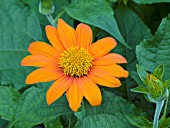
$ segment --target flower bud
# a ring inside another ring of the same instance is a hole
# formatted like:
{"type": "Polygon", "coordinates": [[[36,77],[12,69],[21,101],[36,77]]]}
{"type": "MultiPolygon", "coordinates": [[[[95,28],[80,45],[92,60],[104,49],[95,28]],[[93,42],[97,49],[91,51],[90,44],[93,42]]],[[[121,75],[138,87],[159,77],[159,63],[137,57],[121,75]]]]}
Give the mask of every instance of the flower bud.
{"type": "Polygon", "coordinates": [[[147,86],[146,87],[150,95],[150,96],[156,100],[160,98],[163,94],[165,90],[164,87],[163,82],[161,81],[157,78],[151,74],[150,74],[148,75],[147,76],[147,86]]]}
{"type": "Polygon", "coordinates": [[[157,67],[156,68],[153,73],[149,74],[144,70],[141,66],[137,65],[137,70],[139,77],[142,80],[140,81],[141,80],[137,80],[141,82],[137,82],[139,83],[139,86],[132,89],[131,90],[131,91],[139,93],[141,93],[145,94],[146,98],[150,100],[150,101],[155,103],[160,101],[163,100],[169,96],[169,92],[168,89],[170,86],[170,79],[163,82],[162,80],[164,72],[164,65],[162,64],[157,67]]]}
{"type": "Polygon", "coordinates": [[[52,1],[53,0],[41,0],[39,4],[39,12],[44,15],[49,15],[53,13],[54,11],[54,5],[52,1]]]}

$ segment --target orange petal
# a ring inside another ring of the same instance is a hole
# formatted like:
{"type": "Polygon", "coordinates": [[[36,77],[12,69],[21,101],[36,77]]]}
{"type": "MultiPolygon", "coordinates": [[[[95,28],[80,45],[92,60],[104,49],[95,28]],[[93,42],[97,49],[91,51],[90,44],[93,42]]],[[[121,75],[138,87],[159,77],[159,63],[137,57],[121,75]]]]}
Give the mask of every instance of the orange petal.
{"type": "Polygon", "coordinates": [[[92,106],[97,106],[101,104],[102,98],[100,90],[96,84],[91,81],[88,77],[84,76],[85,77],[81,77],[82,84],[83,86],[82,85],[83,89],[83,94],[84,96],[89,102],[92,106]]]}
{"type": "Polygon", "coordinates": [[[54,59],[47,57],[39,55],[28,55],[30,56],[26,56],[21,62],[21,66],[31,66],[46,67],[57,67],[58,65],[59,60],[58,59],[54,59]]]}
{"type": "Polygon", "coordinates": [[[93,81],[93,82],[103,86],[111,87],[115,88],[113,87],[119,87],[121,85],[121,81],[120,83],[119,79],[116,78],[109,73],[105,72],[106,71],[95,69],[91,69],[93,70],[90,70],[88,75],[87,75],[89,79],[93,81]]]}
{"type": "Polygon", "coordinates": [[[58,52],[50,45],[46,43],[40,42],[34,42],[32,43],[31,43],[28,49],[29,52],[34,55],[41,55],[54,58],[58,58],[60,56],[58,52]]]}
{"type": "Polygon", "coordinates": [[[91,28],[87,25],[82,23],[78,25],[76,29],[77,37],[77,44],[81,49],[81,47],[88,48],[89,46],[92,42],[92,32],[91,28]]]}
{"type": "Polygon", "coordinates": [[[57,28],[54,27],[50,25],[47,25],[45,29],[46,31],[47,38],[48,38],[50,42],[58,53],[61,53],[65,50],[61,42],[59,37],[57,28]]]}
{"type": "Polygon", "coordinates": [[[93,58],[96,59],[101,57],[105,55],[114,48],[117,44],[115,40],[116,39],[114,39],[110,37],[106,37],[106,38],[101,39],[97,41],[97,42],[92,44],[89,48],[89,52],[91,53],[93,58]]]}
{"type": "Polygon", "coordinates": [[[61,70],[63,69],[55,68],[57,69],[53,68],[40,68],[36,70],[35,70],[28,75],[26,79],[26,84],[32,84],[42,82],[47,82],[51,81],[56,80],[64,75],[63,71],[61,70]]]}
{"type": "Polygon", "coordinates": [[[48,105],[52,104],[53,102],[63,95],[63,94],[70,86],[72,82],[72,78],[68,76],[65,75],[53,83],[52,87],[51,85],[47,92],[46,97],[46,98],[48,105]]]}
{"type": "Polygon", "coordinates": [[[76,33],[74,29],[63,21],[62,19],[58,19],[58,32],[60,39],[60,40],[65,48],[67,49],[67,48],[72,46],[76,46],[76,33]]]}
{"type": "Polygon", "coordinates": [[[67,97],[67,99],[69,103],[70,108],[74,111],[77,111],[81,104],[81,102],[83,98],[82,86],[80,81],[79,78],[73,78],[73,81],[66,93],[67,97]]]}
{"type": "Polygon", "coordinates": [[[119,77],[118,78],[122,77],[127,78],[129,73],[120,66],[115,64],[114,65],[104,66],[94,66],[90,69],[97,70],[99,69],[100,71],[100,69],[105,71],[111,74],[115,77],[119,77]]]}
{"type": "Polygon", "coordinates": [[[117,63],[127,63],[127,60],[122,56],[118,54],[114,53],[110,53],[106,55],[93,61],[94,62],[93,65],[111,65],[117,63]]]}

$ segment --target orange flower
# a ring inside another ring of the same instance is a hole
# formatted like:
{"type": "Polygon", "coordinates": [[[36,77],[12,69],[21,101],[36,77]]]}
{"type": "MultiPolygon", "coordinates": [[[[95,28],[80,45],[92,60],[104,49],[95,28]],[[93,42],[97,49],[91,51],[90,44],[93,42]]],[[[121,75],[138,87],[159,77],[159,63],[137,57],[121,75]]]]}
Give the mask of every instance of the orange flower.
{"type": "Polygon", "coordinates": [[[124,70],[121,66],[116,64],[123,63],[127,63],[126,59],[120,55],[115,53],[107,53],[111,50],[117,45],[116,41],[112,38],[108,37],[101,39],[94,43],[92,43],[92,32],[91,28],[87,25],[82,23],[77,26],[76,31],[61,19],[58,19],[58,29],[50,25],[46,26],[46,35],[52,45],[42,42],[34,42],[29,45],[28,51],[32,54],[24,58],[21,63],[22,66],[36,66],[41,68],[34,71],[27,76],[26,80],[26,84],[32,84],[40,82],[46,82],[55,80],[47,92],[46,97],[47,102],[49,105],[51,104],[60,97],[66,92],[66,96],[70,107],[73,111],[77,111],[81,104],[83,96],[87,99],[92,106],[97,106],[101,104],[102,99],[100,90],[96,84],[103,86],[112,87],[112,88],[119,87],[121,83],[118,78],[123,77],[128,77],[128,72],[124,70]]]}

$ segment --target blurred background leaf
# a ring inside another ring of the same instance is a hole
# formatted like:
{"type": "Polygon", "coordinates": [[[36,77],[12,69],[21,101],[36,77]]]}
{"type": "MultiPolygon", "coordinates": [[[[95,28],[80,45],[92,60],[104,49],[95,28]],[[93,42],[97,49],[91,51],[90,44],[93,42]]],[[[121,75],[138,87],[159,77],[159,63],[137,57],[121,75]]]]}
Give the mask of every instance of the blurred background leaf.
{"type": "Polygon", "coordinates": [[[128,1],[128,6],[135,12],[139,15],[139,16],[144,22],[147,26],[147,27],[151,29],[152,34],[156,34],[154,33],[156,32],[158,28],[160,23],[161,23],[162,19],[166,17],[166,15],[167,17],[170,11],[170,2],[168,3],[163,3],[147,4],[141,4],[143,5],[135,3],[132,1],[128,1]]]}
{"type": "Polygon", "coordinates": [[[150,4],[157,3],[166,2],[170,2],[170,0],[132,0],[135,2],[139,4],[150,4]]]}
{"type": "Polygon", "coordinates": [[[4,120],[0,118],[0,128],[6,128],[8,125],[8,121],[4,120]]]}

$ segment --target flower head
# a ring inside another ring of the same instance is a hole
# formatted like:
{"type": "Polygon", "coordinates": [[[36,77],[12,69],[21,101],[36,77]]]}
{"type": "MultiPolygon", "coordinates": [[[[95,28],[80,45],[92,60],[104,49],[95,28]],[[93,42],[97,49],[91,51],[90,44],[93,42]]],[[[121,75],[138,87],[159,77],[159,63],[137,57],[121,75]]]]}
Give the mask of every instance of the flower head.
{"type": "Polygon", "coordinates": [[[66,96],[70,107],[73,111],[77,111],[81,104],[83,97],[87,99],[92,106],[96,106],[101,104],[102,99],[100,90],[96,84],[103,86],[112,87],[112,88],[119,87],[121,83],[118,78],[123,77],[128,77],[128,72],[124,70],[121,66],[116,64],[123,63],[127,63],[126,59],[120,55],[115,53],[109,53],[117,44],[114,38],[108,37],[101,39],[94,43],[92,43],[92,32],[91,28],[87,25],[82,23],[77,26],[76,31],[61,19],[58,19],[58,29],[50,25],[46,26],[46,35],[52,45],[42,42],[34,42],[30,44],[28,50],[31,54],[23,59],[21,63],[22,66],[34,66],[41,67],[29,74],[26,79],[26,84],[32,84],[36,83],[41,82],[55,81],[50,87],[46,95],[46,99],[49,106],[66,92],[66,96]]]}

